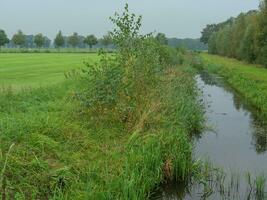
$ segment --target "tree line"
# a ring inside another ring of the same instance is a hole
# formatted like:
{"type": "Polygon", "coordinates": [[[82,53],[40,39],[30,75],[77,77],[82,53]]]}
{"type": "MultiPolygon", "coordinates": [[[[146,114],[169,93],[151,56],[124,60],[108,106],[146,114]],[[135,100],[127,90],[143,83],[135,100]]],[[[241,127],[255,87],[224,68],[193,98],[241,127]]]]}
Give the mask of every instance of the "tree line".
{"type": "Polygon", "coordinates": [[[262,0],[258,10],[253,10],[246,13],[242,13],[237,17],[229,19],[224,22],[217,24],[209,24],[203,29],[202,34],[201,41],[208,45],[209,53],[235,58],[246,61],[250,63],[255,63],[262,64],[267,66],[267,0],[262,0]]]}
{"type": "MultiPolygon", "coordinates": [[[[76,32],[69,36],[64,36],[62,32],[63,31],[59,31],[55,37],[52,45],[51,46],[52,41],[41,33],[34,35],[25,35],[20,29],[10,40],[6,35],[5,31],[0,29],[0,50],[2,46],[9,48],[19,47],[28,48],[49,48],[53,47],[58,48],[66,48],[70,47],[75,48],[84,48],[88,47],[91,48],[96,45],[96,47],[101,47],[108,48],[106,47],[115,48],[114,42],[113,42],[111,33],[109,32],[101,38],[99,39],[94,35],[92,34],[85,37],[80,35],[76,32]]],[[[192,50],[207,50],[207,45],[201,42],[200,39],[189,39],[167,38],[164,33],[157,33],[154,38],[160,43],[164,45],[168,45],[175,48],[182,48],[192,50]]]]}
{"type": "MultiPolygon", "coordinates": [[[[72,48],[80,47],[85,48],[87,45],[90,49],[95,45],[100,44],[106,47],[107,47],[113,43],[112,40],[110,33],[108,33],[101,38],[99,39],[94,35],[92,34],[85,37],[83,36],[78,35],[75,31],[72,35],[68,36],[64,36],[62,32],[63,31],[59,31],[56,36],[54,40],[53,45],[55,48],[74,47],[72,48]]],[[[39,48],[39,49],[44,47],[49,48],[51,45],[51,40],[47,37],[45,36],[41,33],[39,33],[33,36],[34,35],[26,35],[20,30],[9,39],[6,34],[5,31],[0,29],[0,49],[2,46],[13,47],[20,47],[18,48],[25,47],[34,47],[39,48]]]]}

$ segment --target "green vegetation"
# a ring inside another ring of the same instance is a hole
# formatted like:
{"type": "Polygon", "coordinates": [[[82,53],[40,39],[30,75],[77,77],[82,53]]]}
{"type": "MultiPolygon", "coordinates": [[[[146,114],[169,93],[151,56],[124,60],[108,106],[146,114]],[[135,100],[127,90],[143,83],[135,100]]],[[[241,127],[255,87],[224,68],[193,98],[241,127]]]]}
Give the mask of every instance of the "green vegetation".
{"type": "Polygon", "coordinates": [[[14,45],[21,47],[20,48],[24,45],[26,41],[26,37],[20,29],[12,38],[12,43],[13,41],[14,45]]]}
{"type": "Polygon", "coordinates": [[[45,43],[45,37],[40,33],[36,35],[35,34],[34,41],[34,42],[39,49],[42,47],[43,47],[43,46],[45,43]]]}
{"type": "Polygon", "coordinates": [[[61,47],[63,47],[65,40],[64,42],[64,38],[61,31],[59,31],[54,40],[54,43],[55,47],[59,49],[61,47]]]}
{"type": "Polygon", "coordinates": [[[91,35],[87,36],[84,40],[84,43],[88,45],[90,48],[90,50],[93,46],[94,44],[95,46],[98,42],[97,38],[93,35],[91,35]]]}
{"type": "Polygon", "coordinates": [[[0,168],[3,169],[1,177],[1,189],[3,187],[8,198],[14,195],[19,199],[32,199],[39,198],[62,199],[143,199],[148,196],[150,191],[160,183],[165,175],[171,179],[175,174],[179,181],[186,178],[191,168],[191,147],[188,135],[198,126],[201,115],[196,99],[196,93],[192,75],[188,72],[184,72],[182,67],[167,70],[162,76],[162,88],[158,92],[163,95],[157,101],[149,102],[151,106],[146,108],[142,116],[132,131],[125,129],[124,123],[115,121],[109,116],[105,121],[87,112],[79,101],[72,101],[77,90],[82,91],[86,82],[72,79],[57,86],[15,94],[9,91],[1,94],[0,107],[1,156],[0,163],[0,168]]]}
{"type": "Polygon", "coordinates": [[[260,6],[260,11],[250,11],[247,13],[242,13],[236,18],[231,18],[226,21],[222,23],[209,25],[203,30],[201,40],[209,45],[209,53],[216,54],[231,57],[246,61],[250,63],[258,63],[267,66],[267,43],[266,39],[267,29],[267,0],[262,0],[260,6]]]}
{"type": "Polygon", "coordinates": [[[226,58],[218,56],[206,54],[202,53],[201,56],[203,63],[202,67],[212,72],[218,73],[226,79],[230,84],[234,88],[239,92],[250,102],[257,108],[258,108],[264,116],[267,112],[267,73],[266,69],[258,65],[249,64],[233,59],[226,58]]]}
{"type": "Polygon", "coordinates": [[[9,39],[8,39],[6,34],[4,30],[0,30],[0,49],[1,51],[1,47],[8,43],[9,41],[9,39]]]}
{"type": "Polygon", "coordinates": [[[159,43],[163,45],[167,45],[168,44],[168,40],[165,34],[163,33],[158,33],[155,38],[159,43]]]}
{"type": "Polygon", "coordinates": [[[104,37],[100,39],[99,42],[106,48],[110,45],[112,44],[112,39],[111,34],[109,31],[107,34],[103,36],[104,37]]]}
{"type": "Polygon", "coordinates": [[[184,39],[173,38],[169,38],[168,41],[168,45],[175,48],[182,48],[194,51],[207,51],[208,49],[207,45],[200,41],[200,39],[192,39],[188,38],[184,39]]]}
{"type": "Polygon", "coordinates": [[[78,43],[79,45],[79,40],[78,33],[74,32],[76,33],[72,33],[74,34],[68,37],[68,42],[73,48],[77,47],[78,43]]]}
{"type": "Polygon", "coordinates": [[[265,200],[267,196],[265,191],[266,181],[266,174],[253,175],[252,173],[248,172],[242,172],[244,173],[236,172],[227,172],[223,169],[214,167],[211,163],[207,162],[199,163],[198,171],[191,181],[194,184],[188,186],[187,190],[198,188],[198,192],[201,193],[203,198],[210,199],[229,199],[233,200],[238,199],[246,199],[265,200]],[[240,188],[246,188],[245,190],[240,188]]]}
{"type": "Polygon", "coordinates": [[[31,87],[35,87],[44,86],[61,82],[65,79],[64,74],[74,69],[79,69],[83,67],[83,61],[97,61],[97,54],[81,54],[77,53],[73,54],[72,53],[58,54],[60,53],[46,54],[42,53],[42,54],[37,53],[31,54],[16,54],[14,53],[10,54],[6,53],[4,54],[0,54],[0,87],[3,88],[11,87],[15,89],[31,87]]]}
{"type": "Polygon", "coordinates": [[[24,85],[38,86],[39,81],[49,84],[54,82],[60,84],[42,88],[29,89],[22,92],[14,93],[10,88],[0,92],[0,140],[1,144],[0,165],[1,172],[0,179],[0,184],[2,199],[145,199],[149,198],[152,191],[164,180],[186,181],[194,171],[196,167],[192,160],[192,151],[190,136],[202,129],[203,115],[197,97],[198,93],[194,80],[194,69],[179,64],[184,63],[184,52],[161,44],[150,35],[140,35],[141,18],[129,13],[127,4],[122,15],[116,14],[112,21],[116,27],[111,34],[112,39],[118,48],[117,52],[111,56],[102,50],[98,58],[93,54],[2,54],[0,69],[5,79],[1,84],[12,84],[18,87],[24,85]],[[64,83],[62,70],[78,68],[84,57],[90,56],[96,63],[88,61],[82,75],[77,73],[70,73],[64,83]],[[6,79],[13,76],[13,79],[6,79]]]}

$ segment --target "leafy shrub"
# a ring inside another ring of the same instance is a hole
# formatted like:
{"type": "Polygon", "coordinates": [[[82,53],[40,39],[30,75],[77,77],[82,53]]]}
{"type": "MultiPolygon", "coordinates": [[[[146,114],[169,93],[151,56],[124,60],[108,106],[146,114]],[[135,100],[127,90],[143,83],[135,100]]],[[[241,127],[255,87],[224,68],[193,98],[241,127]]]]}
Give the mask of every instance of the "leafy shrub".
{"type": "Polygon", "coordinates": [[[93,65],[86,63],[87,68],[86,75],[88,81],[86,90],[80,96],[84,104],[89,110],[94,112],[97,117],[106,113],[110,115],[111,112],[117,119],[126,123],[132,129],[150,105],[149,99],[153,92],[159,85],[159,76],[164,70],[166,66],[180,64],[184,61],[182,53],[173,48],[162,45],[153,38],[151,34],[143,35],[139,33],[142,18],[133,14],[129,14],[128,5],[126,4],[124,13],[120,16],[117,12],[111,20],[116,27],[111,33],[112,38],[117,48],[117,53],[110,56],[102,51],[100,52],[101,58],[100,63],[93,65]]]}
{"type": "Polygon", "coordinates": [[[122,68],[120,68],[114,58],[110,57],[104,52],[100,52],[101,58],[99,62],[93,65],[86,62],[87,70],[83,71],[88,75],[86,77],[89,88],[88,86],[83,92],[84,95],[80,95],[83,99],[84,104],[95,111],[102,112],[106,109],[110,108],[114,108],[118,102],[118,96],[121,89],[122,83],[122,77],[123,73],[122,68]]]}

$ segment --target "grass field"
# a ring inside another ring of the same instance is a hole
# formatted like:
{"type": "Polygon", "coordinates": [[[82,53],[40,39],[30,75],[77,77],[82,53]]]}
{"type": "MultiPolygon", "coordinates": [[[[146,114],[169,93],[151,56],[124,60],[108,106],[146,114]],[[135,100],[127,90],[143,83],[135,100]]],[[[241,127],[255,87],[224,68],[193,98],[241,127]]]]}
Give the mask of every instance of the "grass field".
{"type": "Polygon", "coordinates": [[[4,54],[0,54],[0,87],[11,87],[15,89],[26,87],[33,87],[44,86],[61,82],[64,78],[64,73],[69,71],[72,69],[78,69],[83,67],[83,61],[88,61],[92,62],[97,60],[97,54],[95,53],[90,54],[80,53],[41,53],[30,53],[24,54],[18,53],[6,53],[4,54]]]}
{"type": "Polygon", "coordinates": [[[213,72],[218,73],[226,79],[230,84],[234,88],[239,92],[251,103],[267,118],[267,69],[259,65],[248,64],[237,60],[209,54],[203,53],[201,57],[203,61],[203,67],[209,71],[213,72]]]}

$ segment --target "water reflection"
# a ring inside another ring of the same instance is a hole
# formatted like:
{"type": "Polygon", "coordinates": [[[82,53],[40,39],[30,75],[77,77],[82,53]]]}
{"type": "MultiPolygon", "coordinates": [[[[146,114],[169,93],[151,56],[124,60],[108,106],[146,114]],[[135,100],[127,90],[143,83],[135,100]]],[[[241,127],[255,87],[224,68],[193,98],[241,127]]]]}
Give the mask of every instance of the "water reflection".
{"type": "MultiPolygon", "coordinates": [[[[206,86],[212,86],[219,87],[232,96],[232,100],[234,108],[238,111],[243,112],[244,116],[248,117],[250,120],[249,125],[250,125],[249,129],[251,129],[249,131],[252,137],[251,138],[251,143],[254,147],[254,149],[258,154],[262,154],[266,153],[267,149],[267,126],[266,122],[265,122],[260,119],[261,117],[260,113],[254,108],[237,92],[227,84],[225,82],[221,77],[215,75],[211,75],[207,72],[203,71],[199,74],[199,81],[203,81],[206,86]]],[[[224,105],[226,104],[222,105],[220,106],[226,106],[224,105]]],[[[207,95],[211,95],[213,94],[209,94],[207,95]]]]}
{"type": "MultiPolygon", "coordinates": [[[[227,191],[232,194],[226,199],[246,199],[248,194],[246,178],[241,176],[248,172],[255,176],[261,173],[267,174],[267,126],[266,122],[261,120],[260,113],[255,109],[237,92],[226,84],[222,78],[215,75],[211,75],[206,72],[201,72],[196,78],[198,87],[202,93],[204,104],[206,108],[205,114],[207,119],[207,125],[213,127],[199,136],[195,138],[195,145],[194,154],[195,158],[208,159],[213,165],[224,169],[228,178],[232,179],[232,172],[239,172],[241,178],[237,181],[239,185],[237,191],[231,191],[231,184],[227,191]]],[[[157,198],[152,199],[173,199],[183,199],[187,200],[192,199],[202,199],[203,189],[198,185],[193,183],[189,188],[183,187],[178,187],[177,185],[169,186],[164,186],[157,194],[157,198]]],[[[221,194],[221,190],[213,192],[209,199],[225,199],[221,194]]]]}

